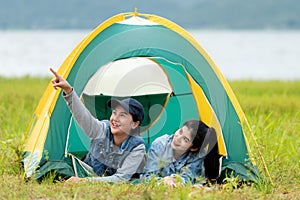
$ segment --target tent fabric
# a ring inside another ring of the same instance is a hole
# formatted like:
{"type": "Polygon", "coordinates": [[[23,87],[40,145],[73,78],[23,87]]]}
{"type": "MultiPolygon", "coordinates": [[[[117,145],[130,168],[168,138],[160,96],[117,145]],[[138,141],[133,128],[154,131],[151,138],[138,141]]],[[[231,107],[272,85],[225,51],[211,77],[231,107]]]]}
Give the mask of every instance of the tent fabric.
{"type": "Polygon", "coordinates": [[[170,93],[172,90],[167,78],[160,66],[152,60],[144,58],[134,57],[136,58],[131,58],[119,60],[112,62],[100,68],[89,80],[84,89],[83,93],[91,95],[103,94],[113,96],[135,96],[149,94],[166,93],[170,93]]]}
{"type": "MultiPolygon", "coordinates": [[[[224,156],[222,165],[224,169],[230,166],[234,170],[238,168],[231,163],[240,163],[249,166],[250,171],[257,170],[250,159],[251,152],[245,135],[242,126],[247,120],[235,96],[228,83],[215,64],[198,42],[185,30],[171,21],[155,15],[132,13],[122,13],[107,20],[101,24],[78,44],[62,64],[58,71],[74,88],[90,111],[100,119],[109,117],[110,111],[107,107],[107,100],[113,97],[123,98],[129,96],[139,99],[145,107],[147,120],[142,125],[142,135],[148,146],[156,138],[166,133],[171,134],[187,120],[192,119],[200,119],[217,130],[218,136],[219,153],[224,156]]],[[[72,161],[72,157],[81,158],[89,149],[89,140],[74,120],[59,91],[54,91],[50,82],[35,111],[34,116],[27,135],[27,141],[24,151],[24,164],[26,176],[31,176],[36,173],[40,174],[52,170],[56,170],[58,174],[74,175],[76,170],[83,171],[78,161],[72,161]],[[65,171],[59,166],[68,166],[65,171]],[[75,163],[76,169],[69,163],[75,163]],[[58,162],[62,164],[50,164],[58,162]]],[[[78,173],[84,177],[87,173],[78,173]]]]}

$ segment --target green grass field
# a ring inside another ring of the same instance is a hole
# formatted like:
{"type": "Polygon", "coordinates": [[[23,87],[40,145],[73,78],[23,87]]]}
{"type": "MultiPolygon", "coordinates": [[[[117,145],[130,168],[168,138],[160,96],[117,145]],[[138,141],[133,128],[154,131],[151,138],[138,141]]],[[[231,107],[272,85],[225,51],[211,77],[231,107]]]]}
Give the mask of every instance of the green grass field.
{"type": "Polygon", "coordinates": [[[287,82],[271,81],[235,81],[230,84],[249,121],[252,131],[245,129],[248,137],[250,146],[262,178],[259,182],[250,186],[242,186],[234,190],[236,183],[234,179],[230,179],[227,184],[209,189],[189,186],[182,188],[170,189],[164,186],[156,186],[153,182],[147,185],[115,184],[100,183],[94,184],[85,183],[77,185],[70,185],[60,182],[53,183],[51,178],[40,183],[31,180],[26,183],[23,179],[23,170],[20,164],[20,157],[21,145],[28,125],[41,96],[50,79],[44,79],[24,77],[25,78],[0,78],[0,152],[0,172],[1,176],[0,185],[0,199],[201,199],[300,199],[300,81],[287,82]],[[265,172],[260,156],[261,152],[269,171],[273,185],[265,172]]]}

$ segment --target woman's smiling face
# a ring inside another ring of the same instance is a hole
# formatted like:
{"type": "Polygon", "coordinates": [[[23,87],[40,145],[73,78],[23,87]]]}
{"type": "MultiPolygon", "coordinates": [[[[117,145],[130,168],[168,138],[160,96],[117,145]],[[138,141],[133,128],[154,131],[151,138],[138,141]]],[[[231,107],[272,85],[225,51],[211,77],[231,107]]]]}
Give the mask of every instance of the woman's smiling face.
{"type": "Polygon", "coordinates": [[[110,122],[111,132],[113,135],[120,135],[125,134],[129,135],[130,134],[132,129],[134,129],[138,126],[138,122],[134,122],[131,114],[121,106],[119,105],[117,105],[114,109],[113,107],[112,113],[110,118],[110,122]]]}
{"type": "Polygon", "coordinates": [[[191,136],[191,130],[189,129],[185,126],[183,126],[183,127],[179,129],[175,132],[171,146],[172,146],[173,150],[174,151],[182,154],[190,150],[192,146],[192,143],[193,139],[191,136]]]}

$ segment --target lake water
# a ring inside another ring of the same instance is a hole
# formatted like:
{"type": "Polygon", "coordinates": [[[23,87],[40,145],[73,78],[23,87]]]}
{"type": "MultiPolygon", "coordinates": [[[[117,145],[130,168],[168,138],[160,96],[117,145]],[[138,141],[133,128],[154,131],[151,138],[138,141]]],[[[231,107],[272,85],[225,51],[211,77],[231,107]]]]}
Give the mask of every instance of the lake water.
{"type": "MultiPolygon", "coordinates": [[[[255,80],[300,80],[300,31],[275,31],[271,30],[259,31],[243,31],[221,30],[188,30],[208,53],[216,63],[220,70],[228,80],[248,79],[255,80]]],[[[49,31],[33,30],[28,31],[0,31],[0,76],[11,77],[18,77],[27,75],[34,76],[53,76],[49,71],[49,67],[53,67],[57,69],[72,50],[89,32],[88,30],[53,30],[49,31]]]]}

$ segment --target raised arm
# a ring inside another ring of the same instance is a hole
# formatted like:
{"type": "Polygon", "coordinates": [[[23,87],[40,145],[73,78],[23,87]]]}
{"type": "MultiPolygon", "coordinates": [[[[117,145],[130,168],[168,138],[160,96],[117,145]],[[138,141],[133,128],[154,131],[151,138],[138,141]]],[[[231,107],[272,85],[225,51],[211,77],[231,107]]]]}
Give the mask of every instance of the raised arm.
{"type": "Polygon", "coordinates": [[[53,87],[57,90],[57,87],[63,89],[64,94],[63,96],[73,116],[76,120],[77,122],[80,126],[91,139],[93,139],[101,137],[105,131],[106,125],[101,121],[92,116],[88,109],[82,103],[70,84],[54,70],[51,67],[50,70],[54,75],[55,76],[52,80],[53,87]]]}

